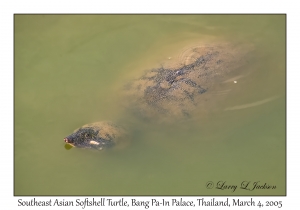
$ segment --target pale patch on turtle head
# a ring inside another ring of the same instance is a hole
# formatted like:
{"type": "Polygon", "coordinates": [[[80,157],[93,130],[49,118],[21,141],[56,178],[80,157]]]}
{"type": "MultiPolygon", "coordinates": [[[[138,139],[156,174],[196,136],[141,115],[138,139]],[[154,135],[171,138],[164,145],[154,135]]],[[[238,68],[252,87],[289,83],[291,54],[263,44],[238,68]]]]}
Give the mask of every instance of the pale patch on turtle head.
{"type": "Polygon", "coordinates": [[[91,140],[89,143],[89,144],[94,145],[99,145],[101,143],[91,140]]]}

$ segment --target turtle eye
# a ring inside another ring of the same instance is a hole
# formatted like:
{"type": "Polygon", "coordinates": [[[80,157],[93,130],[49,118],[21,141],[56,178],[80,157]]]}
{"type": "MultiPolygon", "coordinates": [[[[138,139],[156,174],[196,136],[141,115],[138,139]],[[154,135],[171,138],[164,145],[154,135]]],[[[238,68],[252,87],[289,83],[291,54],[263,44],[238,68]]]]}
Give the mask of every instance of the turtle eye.
{"type": "Polygon", "coordinates": [[[85,136],[86,138],[90,138],[90,134],[88,133],[86,133],[85,136]]]}

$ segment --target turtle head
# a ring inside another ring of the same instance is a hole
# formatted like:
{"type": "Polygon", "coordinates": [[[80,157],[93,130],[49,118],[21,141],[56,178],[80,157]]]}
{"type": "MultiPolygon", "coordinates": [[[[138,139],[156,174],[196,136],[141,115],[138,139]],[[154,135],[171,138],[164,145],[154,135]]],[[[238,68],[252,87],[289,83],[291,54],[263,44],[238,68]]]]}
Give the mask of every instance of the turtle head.
{"type": "Polygon", "coordinates": [[[91,127],[86,127],[84,128],[80,128],[78,129],[68,136],[64,138],[64,141],[68,144],[75,147],[88,148],[92,148],[90,147],[96,146],[100,144],[98,137],[97,139],[98,133],[100,131],[98,131],[91,127]]]}
{"type": "Polygon", "coordinates": [[[90,126],[92,127],[82,127],[76,130],[71,134],[68,136],[64,138],[65,143],[74,147],[83,148],[92,148],[96,149],[101,150],[105,147],[108,147],[113,146],[114,142],[112,140],[101,137],[99,128],[95,126],[90,126]]]}

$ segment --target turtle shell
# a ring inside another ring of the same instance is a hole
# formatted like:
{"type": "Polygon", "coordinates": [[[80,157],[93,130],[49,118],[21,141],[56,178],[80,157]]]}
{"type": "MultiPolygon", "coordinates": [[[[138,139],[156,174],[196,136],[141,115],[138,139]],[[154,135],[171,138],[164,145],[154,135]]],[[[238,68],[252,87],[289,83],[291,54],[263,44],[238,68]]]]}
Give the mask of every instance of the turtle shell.
{"type": "Polygon", "coordinates": [[[217,45],[197,45],[186,49],[175,59],[171,58],[159,67],[146,71],[144,75],[128,83],[124,89],[125,100],[129,102],[127,105],[132,112],[145,119],[160,120],[168,121],[173,120],[177,120],[191,117],[195,109],[199,108],[205,97],[203,96],[210,92],[211,87],[225,79],[231,72],[236,71],[246,63],[245,52],[241,46],[234,46],[227,44],[219,44],[217,45]]]}

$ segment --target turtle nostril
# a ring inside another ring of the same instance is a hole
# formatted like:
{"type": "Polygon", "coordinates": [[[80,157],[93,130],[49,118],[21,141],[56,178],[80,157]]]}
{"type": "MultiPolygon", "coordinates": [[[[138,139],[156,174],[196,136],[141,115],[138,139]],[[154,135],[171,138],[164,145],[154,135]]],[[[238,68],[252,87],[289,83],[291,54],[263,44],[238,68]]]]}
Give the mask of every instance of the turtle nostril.
{"type": "Polygon", "coordinates": [[[64,138],[64,141],[67,143],[70,141],[66,138],[64,138]]]}

